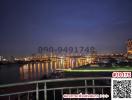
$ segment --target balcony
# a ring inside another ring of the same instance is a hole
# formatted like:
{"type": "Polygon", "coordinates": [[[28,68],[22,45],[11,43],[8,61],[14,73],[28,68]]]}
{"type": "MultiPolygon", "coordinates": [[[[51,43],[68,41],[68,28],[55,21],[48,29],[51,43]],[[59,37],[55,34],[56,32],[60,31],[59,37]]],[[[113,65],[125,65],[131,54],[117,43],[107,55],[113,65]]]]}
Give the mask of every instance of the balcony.
{"type": "MultiPolygon", "coordinates": [[[[29,82],[19,83],[3,85],[0,85],[0,100],[68,100],[66,99],[64,99],[63,96],[65,94],[80,94],[78,93],[87,94],[108,94],[109,96],[109,98],[106,99],[102,98],[99,100],[110,100],[110,95],[111,90],[110,92],[111,84],[111,78],[109,77],[85,77],[81,78],[67,78],[59,79],[45,80],[29,82]]],[[[95,99],[90,99],[86,98],[88,99],[82,99],[85,100],[97,100],[95,99]]],[[[80,99],[67,99],[69,100],[78,100],[80,99]]]]}

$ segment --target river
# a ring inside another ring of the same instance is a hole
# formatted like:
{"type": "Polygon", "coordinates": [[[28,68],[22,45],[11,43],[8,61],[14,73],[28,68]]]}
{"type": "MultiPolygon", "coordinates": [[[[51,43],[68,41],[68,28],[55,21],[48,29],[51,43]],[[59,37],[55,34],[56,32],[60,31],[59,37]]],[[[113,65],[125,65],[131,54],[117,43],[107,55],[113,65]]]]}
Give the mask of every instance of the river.
{"type": "Polygon", "coordinates": [[[17,64],[1,65],[0,66],[0,84],[4,84],[13,83],[19,82],[32,81],[41,79],[44,75],[47,75],[52,72],[56,70],[54,69],[67,68],[71,68],[79,66],[80,66],[83,64],[75,63],[70,64],[58,62],[33,62],[35,63],[22,64],[24,65],[17,64]]]}

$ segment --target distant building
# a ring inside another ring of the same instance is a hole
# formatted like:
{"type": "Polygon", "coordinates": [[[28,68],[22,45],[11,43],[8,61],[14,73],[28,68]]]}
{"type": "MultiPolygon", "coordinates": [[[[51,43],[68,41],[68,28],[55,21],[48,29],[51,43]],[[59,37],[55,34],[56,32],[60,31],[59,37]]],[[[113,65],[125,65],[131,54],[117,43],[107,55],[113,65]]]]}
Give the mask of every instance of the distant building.
{"type": "Polygon", "coordinates": [[[127,55],[128,59],[132,59],[132,39],[129,39],[127,42],[127,55]]]}
{"type": "Polygon", "coordinates": [[[0,61],[4,61],[4,57],[2,56],[0,56],[0,61]]]}
{"type": "Polygon", "coordinates": [[[12,62],[16,61],[15,60],[15,57],[13,56],[11,56],[9,61],[12,62]]]}
{"type": "Polygon", "coordinates": [[[1,56],[0,56],[0,60],[1,62],[3,57],[1,56]]]}

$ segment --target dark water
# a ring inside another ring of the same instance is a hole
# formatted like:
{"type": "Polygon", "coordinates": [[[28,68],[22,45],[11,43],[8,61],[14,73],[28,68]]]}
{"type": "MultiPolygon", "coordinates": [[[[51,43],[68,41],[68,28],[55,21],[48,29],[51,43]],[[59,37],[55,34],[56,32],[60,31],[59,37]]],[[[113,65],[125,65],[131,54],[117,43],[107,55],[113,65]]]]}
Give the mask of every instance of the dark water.
{"type": "MultiPolygon", "coordinates": [[[[44,75],[45,76],[48,76],[49,74],[53,76],[55,75],[50,74],[56,70],[56,69],[71,68],[78,68],[78,66],[82,66],[83,64],[84,63],[79,64],[81,63],[66,63],[59,61],[61,62],[37,62],[25,64],[22,65],[18,64],[1,65],[0,66],[0,84],[5,84],[21,82],[32,81],[43,79],[45,79],[44,75]]],[[[111,73],[64,73],[64,77],[93,77],[104,76],[111,77],[111,73]]]]}
{"type": "Polygon", "coordinates": [[[70,63],[56,62],[47,62],[39,63],[41,62],[37,62],[35,63],[31,63],[22,65],[16,64],[4,65],[0,65],[0,84],[5,84],[12,83],[21,82],[30,81],[37,80],[41,79],[44,75],[47,75],[52,72],[56,70],[56,69],[65,68],[73,68],[74,65],[74,67],[77,66],[81,66],[81,64],[74,63],[68,64],[70,63]]]}
{"type": "Polygon", "coordinates": [[[1,65],[0,68],[0,84],[10,83],[14,82],[18,82],[20,80],[20,76],[19,69],[18,65],[14,65],[16,64],[12,65],[1,65]]]}

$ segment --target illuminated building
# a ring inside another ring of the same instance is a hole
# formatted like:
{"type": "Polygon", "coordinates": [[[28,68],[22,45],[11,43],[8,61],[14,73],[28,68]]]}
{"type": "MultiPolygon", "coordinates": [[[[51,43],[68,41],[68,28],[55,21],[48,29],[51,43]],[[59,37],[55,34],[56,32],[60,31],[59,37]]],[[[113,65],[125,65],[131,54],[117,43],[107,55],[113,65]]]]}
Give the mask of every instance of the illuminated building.
{"type": "Polygon", "coordinates": [[[130,59],[132,59],[132,39],[129,39],[127,42],[127,57],[130,59]]]}
{"type": "Polygon", "coordinates": [[[2,61],[2,56],[0,56],[0,61],[2,61]]]}

